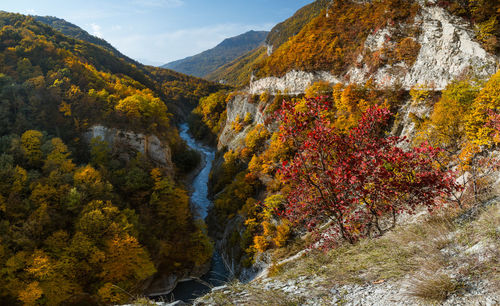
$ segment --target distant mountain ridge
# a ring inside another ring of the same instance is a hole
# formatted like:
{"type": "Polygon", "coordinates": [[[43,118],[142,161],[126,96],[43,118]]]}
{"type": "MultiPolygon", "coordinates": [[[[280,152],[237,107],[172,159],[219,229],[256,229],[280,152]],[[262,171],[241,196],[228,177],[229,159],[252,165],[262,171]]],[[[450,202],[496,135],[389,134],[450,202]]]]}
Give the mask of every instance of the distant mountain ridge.
{"type": "Polygon", "coordinates": [[[162,65],[162,68],[167,68],[186,74],[199,77],[203,77],[213,72],[219,68],[252,50],[264,44],[269,32],[265,31],[250,31],[238,36],[226,39],[220,44],[213,48],[196,55],[162,65]]]}
{"type": "Polygon", "coordinates": [[[206,79],[213,81],[223,81],[234,86],[245,86],[250,80],[255,64],[265,59],[268,55],[277,49],[291,38],[299,33],[304,27],[321,13],[325,9],[331,4],[331,0],[317,0],[300,9],[291,17],[273,27],[267,36],[264,45],[249,51],[220,67],[216,70],[205,76],[206,79]]]}

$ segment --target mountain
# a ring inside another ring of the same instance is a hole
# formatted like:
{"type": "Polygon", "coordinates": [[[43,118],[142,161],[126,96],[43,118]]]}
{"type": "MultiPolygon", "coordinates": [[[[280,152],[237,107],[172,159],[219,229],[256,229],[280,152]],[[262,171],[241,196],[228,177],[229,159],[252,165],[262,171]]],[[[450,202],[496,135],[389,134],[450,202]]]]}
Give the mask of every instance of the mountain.
{"type": "Polygon", "coordinates": [[[197,300],[196,305],[241,304],[280,304],[321,305],[325,303],[418,305],[426,302],[441,305],[495,303],[500,302],[498,262],[499,235],[484,235],[500,225],[500,99],[500,73],[499,68],[500,27],[497,20],[500,7],[499,1],[414,1],[392,0],[366,1],[315,1],[317,7],[297,14],[269,34],[266,46],[259,47],[220,68],[206,78],[239,86],[236,92],[222,91],[203,98],[191,116],[191,129],[196,138],[213,140],[219,150],[211,175],[210,185],[214,200],[208,223],[218,249],[240,280],[197,300]],[[432,177],[446,180],[429,184],[432,177]]]}
{"type": "Polygon", "coordinates": [[[73,304],[88,305],[115,304],[128,302],[131,294],[141,294],[156,279],[178,279],[189,275],[200,277],[211,257],[212,246],[205,232],[190,211],[189,196],[182,179],[197,165],[199,158],[182,141],[174,124],[181,116],[172,114],[176,108],[188,112],[200,98],[223,87],[169,70],[133,64],[110,51],[109,46],[86,35],[81,36],[98,44],[70,37],[30,16],[0,12],[0,305],[40,304],[49,305],[73,304]]]}
{"type": "MultiPolygon", "coordinates": [[[[121,59],[130,64],[127,69],[134,68],[134,73],[141,73],[153,80],[148,80],[143,82],[149,83],[161,92],[163,99],[169,103],[172,112],[176,114],[176,119],[184,117],[196,106],[200,97],[208,94],[221,88],[221,86],[211,83],[199,78],[189,76],[167,69],[160,69],[155,67],[144,65],[124,55],[106,41],[90,34],[76,25],[59,18],[47,16],[29,16],[40,22],[41,22],[66,35],[77,40],[81,40],[97,46],[112,53],[115,57],[121,59]]],[[[115,64],[103,62],[100,67],[113,67],[115,64]]],[[[108,60],[117,60],[113,57],[108,57],[108,60]]]]}
{"type": "Polygon", "coordinates": [[[207,80],[226,83],[235,86],[243,86],[249,83],[255,65],[292,37],[300,32],[302,28],[314,18],[320,14],[331,2],[330,0],[317,0],[312,3],[301,8],[291,17],[272,28],[267,37],[265,43],[265,47],[258,47],[225,64],[205,76],[207,80]]]}
{"type": "MultiPolygon", "coordinates": [[[[328,9],[312,20],[296,35],[292,37],[267,57],[254,65],[255,80],[264,79],[254,84],[254,89],[263,91],[266,82],[283,81],[287,78],[291,81],[292,76],[287,74],[293,70],[311,74],[324,73],[320,78],[347,82],[366,82],[371,78],[378,84],[386,83],[386,85],[398,83],[408,89],[417,84],[432,82],[439,88],[443,88],[447,82],[457,77],[469,67],[479,76],[490,76],[494,70],[491,65],[495,60],[494,55],[499,44],[500,30],[496,25],[482,29],[479,24],[490,23],[495,20],[495,9],[486,10],[481,14],[476,14],[480,9],[471,9],[468,19],[476,21],[477,25],[472,25],[465,19],[457,18],[448,11],[449,7],[442,7],[438,4],[428,5],[420,5],[418,1],[411,2],[393,0],[359,3],[352,1],[334,2],[328,9]],[[448,30],[459,39],[460,44],[442,33],[448,30]],[[477,34],[472,31],[463,29],[464,25],[471,29],[478,28],[477,34]],[[436,21],[442,25],[436,28],[431,25],[436,21]],[[446,44],[446,49],[438,48],[438,44],[446,44]],[[266,77],[281,78],[280,81],[266,77]],[[485,61],[490,68],[485,69],[485,61]],[[486,21],[477,23],[480,19],[486,21]]],[[[294,92],[306,89],[288,88],[294,92]]]]}
{"type": "Polygon", "coordinates": [[[43,23],[57,30],[70,37],[92,43],[101,47],[111,52],[116,56],[127,60],[131,62],[136,62],[135,61],[127,57],[120,52],[105,40],[92,35],[87,32],[79,27],[65,20],[56,17],[48,16],[32,16],[35,20],[43,23]]]}
{"type": "Polygon", "coordinates": [[[200,77],[204,77],[224,65],[263,44],[269,32],[263,31],[250,31],[238,36],[226,39],[214,48],[193,56],[163,65],[162,67],[170,69],[189,75],[200,77]]]}
{"type": "MultiPolygon", "coordinates": [[[[456,29],[463,27],[471,29],[472,33],[455,32],[469,42],[478,42],[486,52],[498,55],[500,43],[500,23],[496,22],[497,9],[494,2],[484,1],[467,3],[459,1],[437,2],[420,14],[422,7],[418,1],[408,2],[396,0],[390,1],[322,1],[318,0],[303,8],[290,18],[272,29],[266,41],[268,49],[266,55],[260,47],[252,51],[208,75],[207,79],[214,81],[224,80],[227,84],[242,87],[250,84],[251,76],[255,80],[271,77],[285,77],[289,71],[298,71],[310,73],[325,72],[330,74],[329,80],[355,78],[360,82],[373,77],[378,79],[389,78],[403,82],[416,77],[409,74],[403,75],[403,70],[396,67],[404,64],[408,70],[420,64],[417,60],[419,54],[429,54],[439,50],[420,50],[421,42],[425,37],[417,32],[423,29],[431,30],[431,20],[445,22],[442,27],[452,23],[456,29]],[[417,27],[414,22],[427,21],[425,25],[417,27]],[[397,28],[391,29],[389,24],[394,24],[397,28]],[[361,12],[369,7],[370,11],[361,12]],[[453,21],[457,17],[462,19],[453,21]],[[389,72],[387,66],[392,67],[389,72]]],[[[437,61],[435,65],[429,65],[437,81],[440,73],[437,69],[446,70],[446,66],[437,61]]],[[[465,69],[466,60],[457,64],[456,71],[465,69]]],[[[475,58],[471,64],[478,69],[481,65],[475,58]]],[[[289,82],[294,83],[293,78],[288,77],[289,82]]]]}

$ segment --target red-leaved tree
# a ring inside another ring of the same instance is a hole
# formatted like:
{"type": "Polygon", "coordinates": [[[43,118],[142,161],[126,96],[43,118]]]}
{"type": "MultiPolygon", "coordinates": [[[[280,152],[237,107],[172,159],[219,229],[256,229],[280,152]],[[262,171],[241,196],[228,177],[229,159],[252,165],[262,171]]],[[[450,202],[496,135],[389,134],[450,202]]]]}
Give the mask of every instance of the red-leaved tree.
{"type": "Polygon", "coordinates": [[[406,211],[411,213],[420,204],[432,209],[436,204],[437,196],[450,194],[458,187],[451,173],[434,162],[442,150],[427,145],[405,150],[401,145],[407,140],[397,137],[386,137],[384,130],[391,116],[390,110],[376,106],[368,109],[355,128],[345,134],[333,128],[333,102],[326,98],[305,99],[298,104],[293,102],[285,102],[278,114],[280,121],[280,141],[294,144],[296,154],[283,161],[280,173],[285,184],[289,184],[291,188],[286,198],[284,213],[292,221],[305,224],[309,230],[322,229],[323,237],[334,237],[337,232],[349,242],[353,243],[361,237],[376,233],[381,234],[396,223],[396,215],[406,211]]]}

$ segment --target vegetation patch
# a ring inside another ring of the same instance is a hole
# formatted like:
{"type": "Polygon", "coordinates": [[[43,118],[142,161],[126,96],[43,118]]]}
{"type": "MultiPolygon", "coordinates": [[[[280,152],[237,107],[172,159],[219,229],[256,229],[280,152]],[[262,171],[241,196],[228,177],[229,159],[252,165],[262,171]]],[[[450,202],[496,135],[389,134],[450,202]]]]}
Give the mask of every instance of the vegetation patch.
{"type": "MultiPolygon", "coordinates": [[[[306,71],[329,71],[336,75],[342,75],[348,67],[355,63],[359,54],[363,53],[366,37],[388,26],[410,27],[420,7],[416,2],[410,5],[406,1],[396,0],[381,1],[360,3],[353,1],[336,1],[304,27],[299,34],[291,38],[279,48],[270,56],[256,65],[258,77],[273,76],[281,76],[292,69],[306,71]]],[[[416,49],[420,49],[414,44],[403,40],[412,33],[403,33],[387,38],[387,44],[399,44],[397,55],[406,61],[411,62],[416,49]]]]}

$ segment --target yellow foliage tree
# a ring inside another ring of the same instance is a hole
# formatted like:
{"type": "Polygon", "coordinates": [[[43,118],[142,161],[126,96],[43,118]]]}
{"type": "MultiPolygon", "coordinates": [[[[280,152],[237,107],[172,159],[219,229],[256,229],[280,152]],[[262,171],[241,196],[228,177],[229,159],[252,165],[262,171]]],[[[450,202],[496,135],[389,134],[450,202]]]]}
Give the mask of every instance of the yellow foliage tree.
{"type": "Polygon", "coordinates": [[[441,99],[435,105],[432,113],[429,119],[424,121],[416,138],[416,142],[428,141],[433,145],[445,148],[452,152],[459,150],[466,137],[465,131],[466,115],[470,113],[471,106],[479,90],[478,86],[474,85],[469,81],[456,81],[449,84],[443,92],[441,99]]]}
{"type": "Polygon", "coordinates": [[[21,137],[21,147],[25,156],[30,164],[33,166],[35,166],[42,161],[43,155],[41,148],[43,135],[41,132],[34,130],[27,130],[21,137]]]}
{"type": "Polygon", "coordinates": [[[106,258],[103,264],[101,275],[104,281],[115,283],[126,281],[132,286],[154,274],[156,270],[147,253],[134,237],[127,235],[121,237],[117,236],[107,241],[105,250],[106,258]]]}
{"type": "Polygon", "coordinates": [[[276,229],[276,234],[274,238],[273,239],[274,244],[278,247],[284,247],[290,235],[291,229],[289,224],[286,220],[282,220],[282,223],[277,226],[276,229]]]}
{"type": "Polygon", "coordinates": [[[128,295],[124,290],[115,285],[111,283],[105,283],[98,291],[98,295],[103,302],[107,304],[117,304],[127,302],[130,297],[128,295]]]}
{"type": "Polygon", "coordinates": [[[270,134],[266,128],[263,125],[259,124],[254,127],[250,132],[248,132],[245,138],[245,146],[253,153],[257,152],[262,150],[264,145],[265,141],[269,138],[270,134]]]}
{"type": "Polygon", "coordinates": [[[53,138],[50,142],[52,149],[50,153],[47,156],[44,167],[43,167],[45,171],[50,172],[56,170],[62,173],[70,173],[75,169],[75,164],[69,159],[70,153],[67,146],[63,142],[60,138],[53,138]]]}
{"type": "Polygon", "coordinates": [[[42,251],[36,251],[33,256],[32,262],[28,268],[26,270],[36,278],[40,280],[45,280],[52,277],[54,272],[53,267],[54,269],[54,264],[50,260],[49,256],[48,256],[42,251]]]}
{"type": "Polygon", "coordinates": [[[471,141],[481,146],[485,145],[489,146],[493,144],[493,140],[492,133],[494,132],[493,128],[487,125],[489,118],[489,111],[496,113],[500,113],[500,70],[488,81],[475,100],[472,106],[472,110],[466,119],[466,129],[467,135],[471,141]]]}
{"type": "Polygon", "coordinates": [[[33,305],[37,305],[37,301],[41,298],[43,294],[43,290],[40,288],[39,283],[35,281],[27,285],[26,288],[22,289],[19,293],[19,300],[25,305],[29,306],[33,305]]]}
{"type": "Polygon", "coordinates": [[[313,98],[323,96],[332,96],[333,90],[331,84],[325,81],[319,81],[314,83],[308,87],[307,88],[305,92],[305,96],[308,98],[313,98]]]}
{"type": "Polygon", "coordinates": [[[254,246],[259,252],[265,252],[267,249],[269,245],[269,241],[263,236],[259,235],[255,236],[254,236],[253,240],[254,246]]]}

